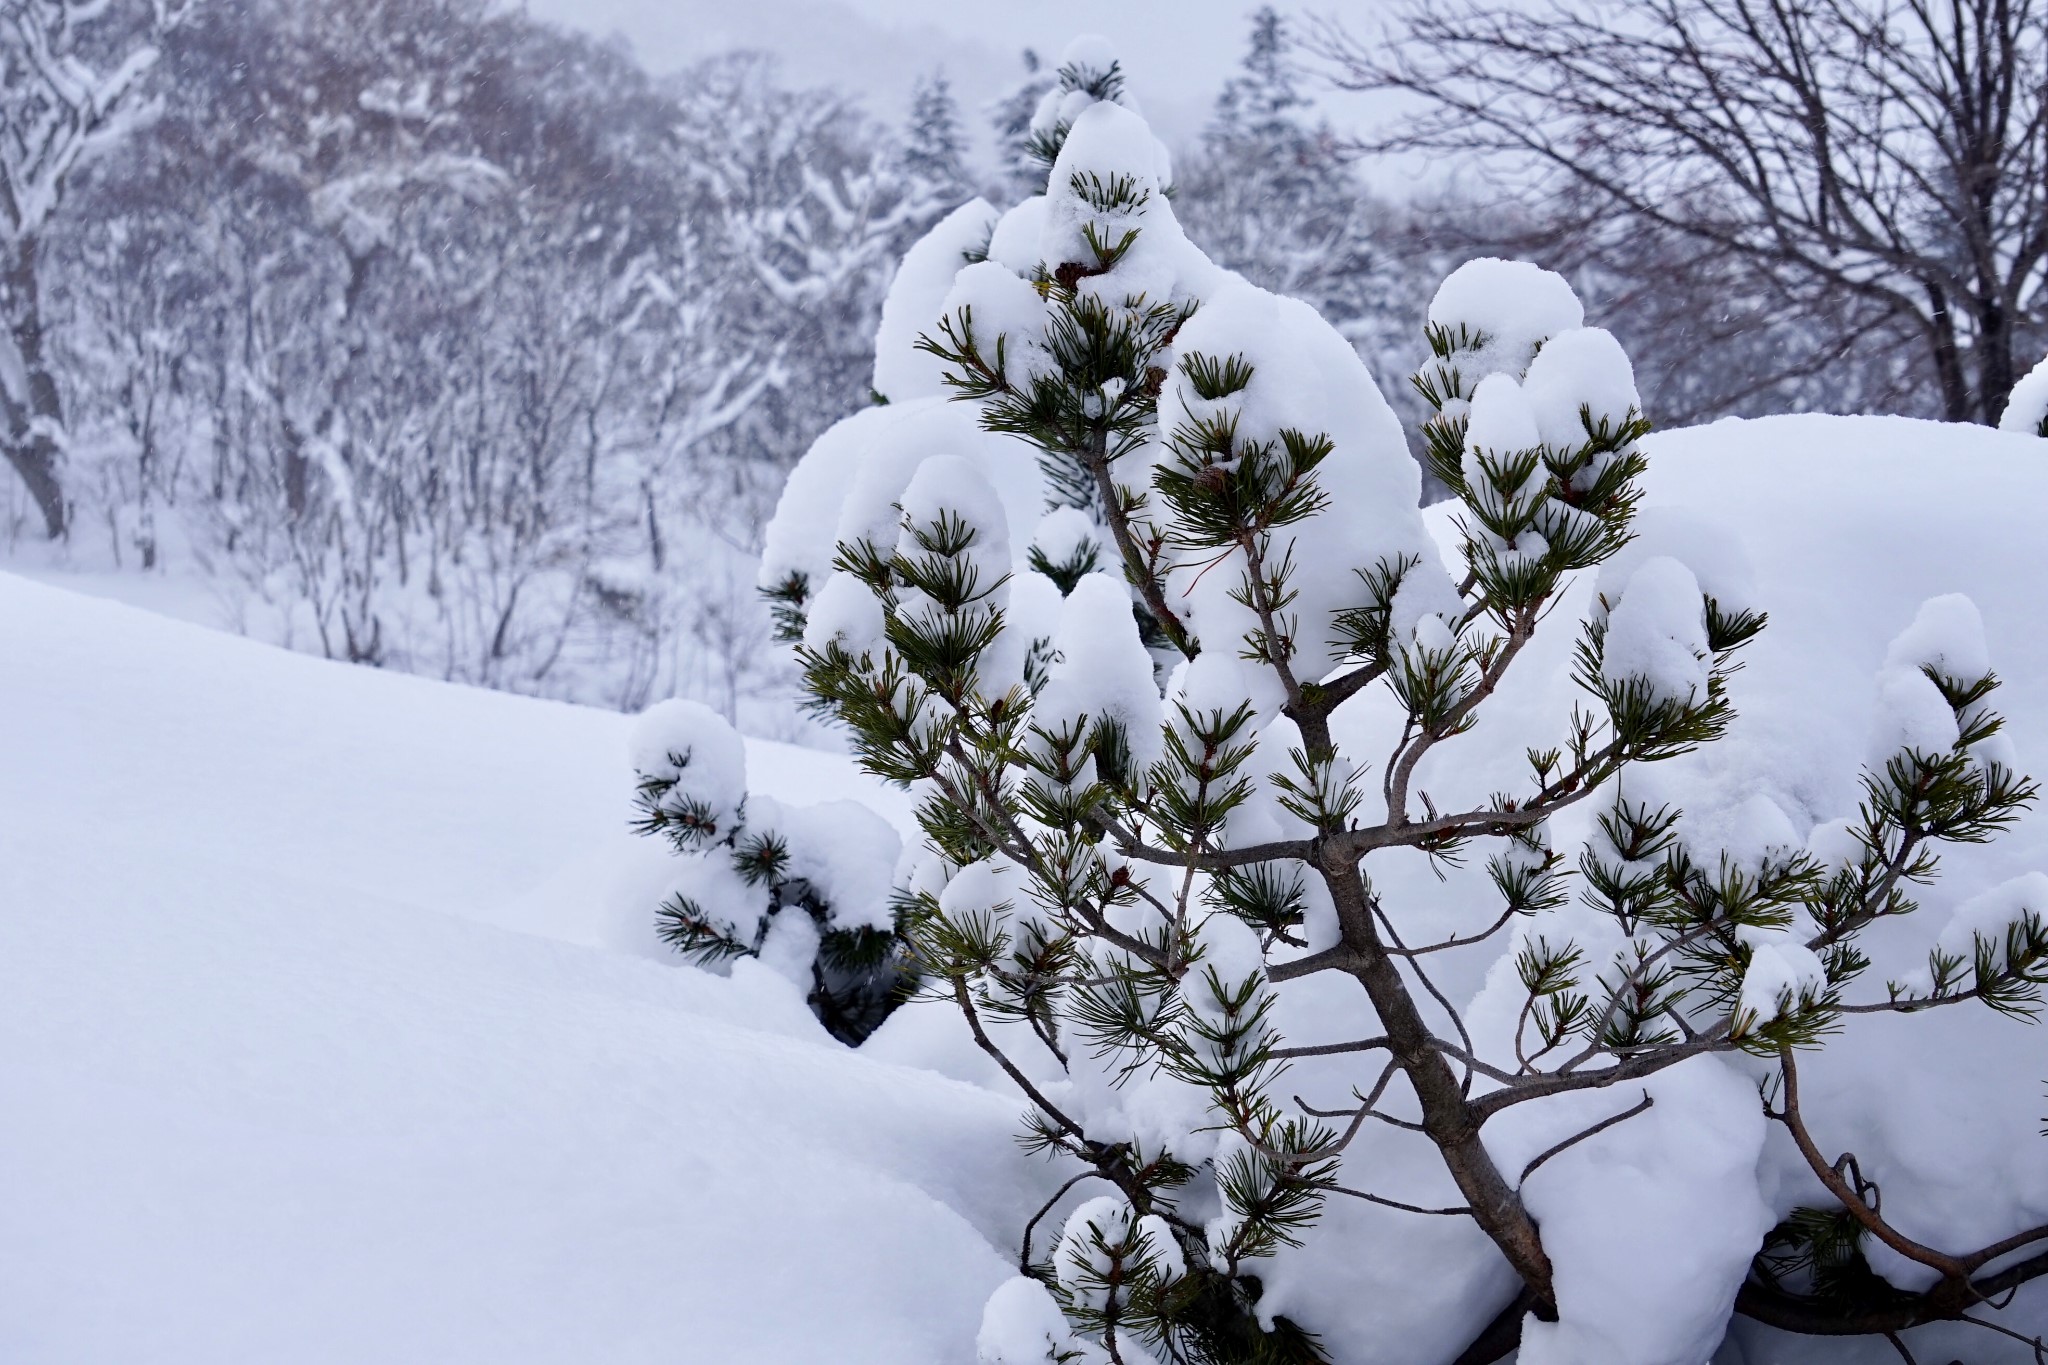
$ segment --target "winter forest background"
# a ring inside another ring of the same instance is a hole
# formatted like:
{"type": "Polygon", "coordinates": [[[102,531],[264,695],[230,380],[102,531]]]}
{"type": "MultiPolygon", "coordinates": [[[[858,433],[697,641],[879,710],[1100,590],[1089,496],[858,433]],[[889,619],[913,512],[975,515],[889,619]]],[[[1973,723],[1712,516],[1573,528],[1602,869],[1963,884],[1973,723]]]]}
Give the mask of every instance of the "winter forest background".
{"type": "MultiPolygon", "coordinates": [[[[673,74],[651,74],[622,40],[589,37],[480,0],[213,0],[184,9],[122,4],[46,34],[116,109],[51,171],[17,142],[10,171],[46,179],[11,208],[4,293],[17,346],[4,356],[10,449],[51,479],[0,478],[0,559],[328,657],[626,710],[672,694],[701,698],[758,733],[809,734],[755,583],[761,529],[790,467],[820,430],[870,401],[872,338],[896,261],[943,214],[977,193],[1004,207],[1030,191],[1022,144],[1051,65],[1027,50],[1007,91],[960,91],[935,67],[889,102],[794,80],[767,54],[712,50],[673,74]]],[[[1856,282],[1791,281],[1674,231],[1598,212],[1574,188],[1492,176],[1479,139],[1426,176],[1325,111],[1346,56],[1330,26],[1264,12],[1242,23],[1243,63],[1177,150],[1175,210],[1199,246],[1259,284],[1309,300],[1350,338],[1398,405],[1422,353],[1417,321],[1438,279],[1474,254],[1530,255],[1564,271],[1633,355],[1646,406],[1663,426],[1794,410],[1987,418],[1946,390],[1922,319],[1856,282]]],[[[36,127],[23,27],[7,43],[11,131],[36,127]]],[[[2012,319],[2023,359],[2043,350],[2041,318],[2012,319]]]]}

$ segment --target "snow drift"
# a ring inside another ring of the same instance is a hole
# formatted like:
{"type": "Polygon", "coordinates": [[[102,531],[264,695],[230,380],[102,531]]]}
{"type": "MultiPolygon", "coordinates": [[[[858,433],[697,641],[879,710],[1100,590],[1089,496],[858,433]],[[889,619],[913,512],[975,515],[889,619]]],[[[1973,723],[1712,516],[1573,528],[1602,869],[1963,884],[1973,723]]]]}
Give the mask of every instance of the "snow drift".
{"type": "MultiPolygon", "coordinates": [[[[624,718],[325,663],[0,575],[0,1190],[0,1357],[15,1365],[245,1361],[628,1362],[957,1362],[970,1356],[981,1302],[1008,1271],[995,1239],[1029,1215],[1032,1175],[1008,1138],[1017,1105],[986,1091],[853,1055],[826,1038],[790,987],[761,967],[718,977],[493,927],[488,920],[590,938],[593,920],[537,918],[580,908],[566,891],[520,904],[518,894],[566,863],[597,865],[587,850],[629,846],[624,718]]],[[[754,786],[810,799],[864,787],[841,759],[751,744],[754,786]]]]}

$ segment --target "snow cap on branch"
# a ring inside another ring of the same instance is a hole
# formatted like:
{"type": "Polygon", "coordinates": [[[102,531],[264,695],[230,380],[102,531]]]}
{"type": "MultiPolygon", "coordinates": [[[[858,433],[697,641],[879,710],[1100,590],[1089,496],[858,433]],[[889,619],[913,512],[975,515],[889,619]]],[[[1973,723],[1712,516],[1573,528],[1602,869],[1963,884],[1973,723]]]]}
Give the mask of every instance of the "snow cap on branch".
{"type": "Polygon", "coordinates": [[[1887,651],[1884,667],[1917,670],[1931,668],[1945,676],[1961,680],[1975,680],[1991,670],[1981,614],[1970,597],[1957,593],[1938,596],[1924,601],[1911,624],[1892,641],[1887,651]]]}
{"type": "Polygon", "coordinates": [[[966,312],[974,337],[983,343],[985,357],[994,365],[997,357],[996,339],[1002,338],[1001,365],[1003,380],[1014,389],[1024,389],[1050,366],[1041,341],[1048,315],[1045,301],[1032,284],[1009,266],[993,259],[968,266],[958,275],[943,302],[940,317],[952,318],[966,312]]]}
{"type": "Polygon", "coordinates": [[[1105,543],[1104,532],[1085,511],[1074,507],[1060,507],[1047,514],[1033,532],[1031,550],[1052,565],[1082,564],[1092,560],[1108,564],[1114,551],[1105,543]]]}
{"type": "MultiPolygon", "coordinates": [[[[2031,918],[2048,918],[2048,874],[2036,871],[2015,877],[1975,896],[1957,906],[1937,936],[1935,951],[1971,963],[1981,945],[1988,954],[1994,969],[2005,965],[2009,930],[2031,918]]],[[[1925,992],[1931,984],[1931,975],[1923,969],[1907,975],[1908,986],[1925,992]]]]}
{"type": "Polygon", "coordinates": [[[1427,314],[1430,327],[1450,333],[1457,346],[1455,360],[1435,363],[1458,368],[1468,393],[1488,374],[1505,373],[1519,380],[1526,373],[1540,346],[1552,337],[1583,325],[1582,303],[1562,276],[1528,262],[1486,257],[1467,262],[1445,279],[1433,298],[1427,314]]]}
{"type": "Polygon", "coordinates": [[[2014,385],[1999,424],[2001,430],[2015,433],[2048,437],[2048,357],[2014,385]]]}
{"type": "Polygon", "coordinates": [[[1062,52],[1057,66],[1093,75],[1106,75],[1111,69],[1120,65],[1120,59],[1114,44],[1105,36],[1098,34],[1080,34],[1073,38],[1062,52]]]}
{"type": "Polygon", "coordinates": [[[669,900],[679,897],[691,903],[719,933],[738,942],[752,942],[761,931],[763,919],[771,909],[771,889],[764,883],[749,883],[729,857],[708,855],[679,858],[671,863],[665,889],[669,900]]]}
{"type": "MultiPolygon", "coordinates": [[[[1158,408],[1160,431],[1169,434],[1234,418],[1236,461],[1255,459],[1277,466],[1288,435],[1328,438],[1329,452],[1313,465],[1312,477],[1326,504],[1324,512],[1274,529],[1263,556],[1268,572],[1291,562],[1289,588],[1299,595],[1285,608],[1300,672],[1311,682],[1343,662],[1344,650],[1332,640],[1334,615],[1357,602],[1358,574],[1385,562],[1410,561],[1414,612],[1455,608],[1455,593],[1419,512],[1420,475],[1395,416],[1356,350],[1309,306],[1226,275],[1175,337],[1158,408]],[[1204,363],[1234,359],[1249,367],[1244,385],[1220,397],[1205,398],[1196,371],[1204,363]]],[[[1238,641],[1259,622],[1235,594],[1246,567],[1242,550],[1232,550],[1220,563],[1204,553],[1177,567],[1169,577],[1170,600],[1185,601],[1195,632],[1206,646],[1186,676],[1192,705],[1235,705],[1223,694],[1201,696],[1215,671],[1237,663],[1238,641]]]]}
{"type": "Polygon", "coordinates": [[[976,1343],[978,1365],[1058,1365],[1077,1358],[1075,1343],[1063,1313],[1047,1287],[1038,1280],[1019,1275],[1003,1283],[987,1301],[976,1343]]]}
{"type": "Polygon", "coordinates": [[[1097,1241],[1114,1248],[1133,1241],[1138,1248],[1132,1258],[1145,1257],[1157,1263],[1162,1280],[1173,1280],[1185,1274],[1183,1254],[1164,1219],[1156,1215],[1138,1216],[1128,1200],[1119,1193],[1090,1198],[1069,1215],[1054,1259],[1057,1277],[1070,1296],[1091,1308],[1103,1308],[1109,1292],[1098,1284],[1098,1277],[1107,1279],[1114,1268],[1097,1241]]]}
{"type": "Polygon", "coordinates": [[[1818,955],[1792,935],[1780,930],[1757,930],[1745,928],[1738,930],[1738,936],[1751,945],[1751,959],[1743,975],[1736,1014],[1745,1032],[1799,1009],[1803,1001],[1819,998],[1827,987],[1826,971],[1818,955]]]}
{"type": "Polygon", "coordinates": [[[864,409],[834,424],[816,439],[789,474],[773,515],[765,526],[758,584],[764,590],[773,590],[794,575],[805,579],[815,594],[832,571],[838,530],[852,489],[877,438],[904,421],[904,409],[893,406],[864,409]]]}
{"type": "Polygon", "coordinates": [[[1047,270],[1056,272],[1069,262],[1092,268],[1079,284],[1115,305],[1137,296],[1156,304],[1197,296],[1222,273],[1187,241],[1164,194],[1172,179],[1170,154],[1141,117],[1118,104],[1102,102],[1091,105],[1075,120],[1050,174],[1039,255],[1047,270]],[[1092,273],[1100,248],[1115,249],[1131,235],[1129,247],[1106,273],[1092,273]]]}
{"type": "Polygon", "coordinates": [[[978,197],[944,217],[905,254],[884,301],[877,336],[872,388],[891,403],[945,395],[940,360],[917,347],[918,339],[943,315],[945,302],[955,279],[969,261],[969,255],[987,245],[997,220],[996,209],[978,197]]]}
{"type": "Polygon", "coordinates": [[[1654,700],[1702,701],[1707,697],[1710,655],[1703,598],[1696,578],[1682,562],[1662,555],[1644,561],[1628,579],[1620,597],[1608,610],[1601,676],[1614,686],[1640,679],[1654,700]]]}
{"type": "Polygon", "coordinates": [[[1030,274],[1039,262],[1039,245],[1044,233],[1048,200],[1043,193],[1026,198],[1001,215],[992,232],[987,251],[989,260],[1020,276],[1030,274]]]}
{"type": "Polygon", "coordinates": [[[1625,583],[1640,565],[1655,557],[1674,557],[1692,572],[1703,594],[1712,598],[1724,612],[1762,611],[1766,603],[1757,583],[1756,570],[1740,540],[1721,527],[1684,510],[1667,507],[1649,507],[1638,510],[1632,525],[1633,539],[1600,568],[1599,591],[1612,597],[1611,589],[1625,583]]]}
{"type": "Polygon", "coordinates": [[[885,621],[884,609],[867,584],[852,574],[833,573],[807,605],[802,641],[807,648],[821,652],[837,642],[850,655],[874,654],[884,647],[885,621]]]}
{"type": "MultiPolygon", "coordinates": [[[[759,584],[770,592],[799,577],[807,587],[804,636],[818,649],[839,634],[854,653],[880,643],[882,610],[865,584],[833,569],[839,545],[863,543],[885,554],[896,545],[902,528],[899,503],[917,470],[932,456],[960,456],[970,461],[994,490],[1003,515],[994,520],[1009,544],[1027,535],[1043,510],[1042,483],[1035,462],[1011,438],[984,432],[964,405],[934,397],[864,409],[823,433],[792,472],[765,532],[759,584]]],[[[997,267],[986,267],[1028,293],[1030,287],[997,267]]]]}
{"type": "Polygon", "coordinates": [[[913,530],[951,517],[973,532],[973,540],[963,553],[983,576],[983,586],[992,587],[1011,570],[1010,545],[1005,509],[993,486],[974,463],[959,455],[937,455],[920,462],[901,497],[903,528],[897,540],[898,553],[908,556],[920,552],[913,530]]]}
{"type": "MultiPolygon", "coordinates": [[[[1924,601],[1911,624],[1891,644],[1878,676],[1879,718],[1869,757],[1878,766],[1903,748],[1931,757],[1949,752],[1962,736],[1962,726],[1974,720],[1982,709],[1981,703],[1964,708],[1960,716],[1929,672],[1954,684],[1968,686],[1992,672],[1981,616],[1973,601],[1964,594],[1947,594],[1924,601]]],[[[1981,756],[2011,766],[2014,758],[2008,738],[1994,734],[1978,743],[1981,756]]]]}
{"type": "Polygon", "coordinates": [[[901,837],[888,821],[858,801],[840,800],[795,807],[756,793],[750,800],[747,813],[747,834],[779,840],[786,845],[789,860],[781,875],[789,881],[802,881],[830,906],[827,922],[832,928],[844,930],[867,928],[887,933],[894,925],[889,900],[902,847],[901,837]]]}
{"type": "Polygon", "coordinates": [[[1617,340],[1606,329],[1578,327],[1553,334],[1530,364],[1523,384],[1542,443],[1556,451],[1579,448],[1588,439],[1588,422],[1596,429],[1603,423],[1616,430],[1641,408],[1631,362],[1617,340]]]}
{"type": "Polygon", "coordinates": [[[995,855],[961,868],[948,879],[937,897],[941,910],[950,917],[985,914],[993,918],[1012,913],[1020,913],[1027,919],[1036,919],[1037,912],[1018,866],[1003,855],[995,855]]]}
{"type": "Polygon", "coordinates": [[[707,822],[706,838],[727,833],[739,823],[745,806],[747,776],[744,740],[722,716],[698,702],[674,698],[651,707],[636,719],[629,737],[629,755],[633,768],[643,779],[672,784],[660,801],[664,812],[707,822]]]}
{"type": "Polygon", "coordinates": [[[1081,35],[1070,42],[1057,63],[1060,80],[1041,97],[1030,122],[1030,133],[1042,144],[1058,142],[1063,130],[1071,127],[1082,113],[1099,102],[1115,102],[1135,110],[1135,103],[1125,89],[1121,65],[1113,43],[1101,35],[1081,35]]]}
{"type": "Polygon", "coordinates": [[[1157,760],[1161,745],[1159,696],[1151,658],[1140,638],[1127,586],[1104,573],[1084,574],[1063,603],[1053,644],[1056,660],[1033,705],[1032,724],[1052,735],[1086,717],[1093,723],[1112,722],[1122,727],[1134,761],[1142,765],[1157,760]]]}
{"type": "Polygon", "coordinates": [[[1468,456],[1481,452],[1503,455],[1532,448],[1541,442],[1535,413],[1521,385],[1507,373],[1492,373],[1481,381],[1473,394],[1465,439],[1468,456]]]}

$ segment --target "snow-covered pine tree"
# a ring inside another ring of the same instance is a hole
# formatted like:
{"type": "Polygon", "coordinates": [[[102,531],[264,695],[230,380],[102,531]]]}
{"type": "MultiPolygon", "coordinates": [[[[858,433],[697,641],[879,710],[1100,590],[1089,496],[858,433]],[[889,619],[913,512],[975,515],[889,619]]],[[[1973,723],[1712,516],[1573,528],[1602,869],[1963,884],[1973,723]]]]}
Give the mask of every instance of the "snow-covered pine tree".
{"type": "Polygon", "coordinates": [[[1228,81],[1220,95],[1206,140],[1224,146],[1247,145],[1270,149],[1291,148],[1293,154],[1284,158],[1283,174],[1301,176],[1327,154],[1327,129],[1309,130],[1299,121],[1311,105],[1300,89],[1300,76],[1293,61],[1291,36],[1279,12],[1269,5],[1256,10],[1251,20],[1251,34],[1239,74],[1228,81]]]}
{"type": "Polygon", "coordinates": [[[1214,260],[1266,289],[1306,300],[1358,347],[1371,366],[1413,366],[1413,317],[1425,303],[1430,276],[1392,248],[1403,239],[1397,213],[1370,194],[1342,150],[1339,139],[1303,93],[1304,79],[1296,64],[1296,42],[1286,20],[1269,5],[1255,13],[1241,70],[1224,86],[1198,148],[1178,174],[1174,210],[1190,237],[1214,260]]]}
{"type": "Polygon", "coordinates": [[[970,196],[970,174],[967,164],[967,147],[958,104],[942,71],[918,79],[913,89],[910,115],[903,136],[900,167],[913,186],[913,193],[920,193],[949,210],[970,196]]]}
{"type": "Polygon", "coordinates": [[[1020,56],[1024,72],[1013,87],[985,105],[984,112],[995,136],[998,162],[998,180],[991,190],[991,197],[1001,202],[1014,202],[1037,193],[1043,188],[1043,168],[1030,154],[1032,119],[1040,101],[1057,80],[1056,74],[1044,70],[1042,60],[1035,49],[1026,48],[1020,56]]]}
{"type": "Polygon", "coordinates": [[[648,709],[636,721],[630,752],[636,777],[635,832],[666,841],[676,854],[669,894],[656,913],[660,937],[697,965],[715,969],[738,958],[757,958],[796,983],[825,1029],[851,1046],[865,1039],[903,998],[904,962],[888,891],[900,843],[889,824],[860,804],[844,801],[797,808],[748,791],[744,740],[720,715],[695,701],[671,700],[648,709]]]}
{"type": "Polygon", "coordinates": [[[899,892],[925,994],[946,1002],[1029,1103],[1025,1140],[1071,1177],[1021,1232],[1020,1276],[990,1300],[979,1347],[984,1363],[1496,1359],[1520,1340],[1524,1365],[1704,1360],[1736,1307],[1794,1332],[1890,1331],[1987,1301],[2048,1268],[2042,1226],[1967,1250],[1924,1247],[1889,1222],[1868,1175],[1827,1157],[1801,1103],[1796,1060],[1852,1018],[1978,1002],[2028,1012],[2048,975],[2048,877],[2025,878],[1957,909],[1919,970],[1874,987],[1866,931],[1911,913],[1947,846],[1992,839],[2036,794],[2010,763],[1974,607],[1936,598],[1894,646],[1877,690],[1887,717],[1856,811],[1799,836],[1688,813],[1711,787],[1690,755],[1725,735],[1733,716],[1729,681],[1766,618],[1717,547],[1638,526],[1646,430],[1627,357],[1557,275],[1523,263],[1479,259],[1447,278],[1428,309],[1425,448],[1456,499],[1448,567],[1416,504],[1420,481],[1397,421],[1356,353],[1314,310],[1225,273],[1187,242],[1166,199],[1169,158],[1120,93],[1115,60],[1098,39],[1071,48],[1038,121],[1050,182],[962,258],[922,345],[941,370],[830,432],[796,473],[778,514],[764,583],[798,571],[817,590],[783,598],[813,696],[845,724],[868,771],[914,790],[925,840],[899,892]],[[1818,1201],[1776,1230],[1774,1247],[1815,1264],[1811,1227],[1832,1219],[1833,1245],[1910,1260],[1878,1307],[1756,1257],[1774,1218],[1754,1185],[1767,1115],[1793,1137],[1818,1201]],[[1539,717],[1525,687],[1532,669],[1568,672],[1577,702],[1539,717]],[[1010,483],[1035,455],[1046,516],[1035,532],[1010,483]],[[1473,953],[1490,965],[1459,1000],[1437,978],[1473,953]],[[1643,1179],[1615,1184],[1569,1153],[1584,1142],[1643,1179]],[[979,417],[980,440],[949,424],[941,386],[979,417]],[[1430,875],[1480,867],[1450,895],[1430,875]],[[1075,1190],[1096,1194],[1035,1236],[1075,1190]],[[833,525],[836,557],[804,547],[833,525]],[[1359,1303],[1400,1285],[1400,1305],[1359,1303]]]}

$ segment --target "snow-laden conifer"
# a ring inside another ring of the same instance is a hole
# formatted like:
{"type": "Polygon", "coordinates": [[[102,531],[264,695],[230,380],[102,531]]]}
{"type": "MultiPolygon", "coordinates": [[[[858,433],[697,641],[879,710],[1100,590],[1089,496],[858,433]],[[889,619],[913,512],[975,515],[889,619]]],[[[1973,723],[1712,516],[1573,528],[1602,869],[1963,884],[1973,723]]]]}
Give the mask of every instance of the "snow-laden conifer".
{"type": "MultiPolygon", "coordinates": [[[[1730,681],[1767,618],[1727,554],[1678,532],[1636,541],[1648,431],[1627,357],[1559,276],[1522,262],[1475,260],[1448,278],[1425,319],[1425,457],[1456,498],[1442,536],[1430,534],[1401,428],[1356,352],[1313,311],[1216,268],[1178,229],[1167,154],[1125,102],[1116,61],[1096,41],[1077,45],[1039,108],[1047,191],[1001,217],[981,258],[963,264],[920,343],[993,444],[927,449],[867,419],[868,442],[830,436],[815,455],[848,493],[836,555],[815,600],[784,596],[812,696],[846,725],[867,768],[916,792],[923,841],[898,892],[924,994],[944,1002],[1029,1103],[1023,1141],[1060,1165],[1060,1190],[1020,1234],[1019,1279],[991,1299],[980,1346],[984,1361],[1289,1361],[1498,1359],[1527,1320],[1525,1360],[1699,1361],[1736,1307],[1797,1331],[1851,1331],[1851,1303],[1784,1268],[1813,1249],[1815,1220],[1850,1219],[1850,1241],[1900,1242],[1872,1191],[1819,1152],[1798,1099],[1798,1061],[1856,1014],[1917,1012],[1969,1000],[2026,1012],[2048,978],[2048,930],[2031,881],[1972,905],[1932,942],[1924,974],[1874,982],[1865,931],[1911,913],[1948,847],[1994,838],[2035,796],[2004,750],[1980,628],[1967,604],[1938,598],[1895,647],[1876,688],[1885,709],[1856,812],[1814,834],[1691,818],[1696,762],[1735,720],[1730,681]],[[1425,1321],[1430,1340],[1317,1339],[1346,1285],[1397,1282],[1422,1247],[1502,1311],[1499,1321],[1425,1321]],[[1497,721],[1539,641],[1570,634],[1571,708],[1517,721],[1549,741],[1499,750],[1497,721]],[[1829,1199],[1776,1228],[1753,1182],[1768,1117],[1789,1131],[1829,1199]],[[1625,1220],[1568,1151],[1590,1141],[1651,1172],[1625,1220]],[[1415,865],[1483,867],[1487,906],[1418,893],[1415,865]],[[1005,461],[1035,460],[1046,515],[1037,522],[995,493],[1005,461]],[[1438,955],[1475,951],[1494,962],[1473,999],[1437,986],[1438,955]]],[[[1927,1252],[1874,1332],[1998,1291],[1993,1259],[2048,1238],[2048,1227],[1996,1247],[1927,1252]]],[[[813,523],[817,480],[800,467],[778,522],[813,523]]]]}

